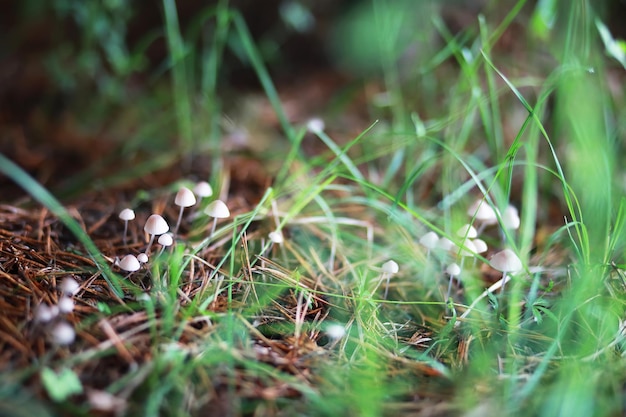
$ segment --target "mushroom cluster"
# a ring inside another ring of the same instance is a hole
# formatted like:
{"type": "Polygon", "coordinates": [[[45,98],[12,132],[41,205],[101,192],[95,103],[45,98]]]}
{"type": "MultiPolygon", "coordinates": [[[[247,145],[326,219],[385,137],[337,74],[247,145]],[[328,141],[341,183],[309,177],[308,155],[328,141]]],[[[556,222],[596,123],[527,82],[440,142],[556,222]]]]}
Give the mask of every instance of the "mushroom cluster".
{"type": "MultiPolygon", "coordinates": [[[[122,270],[131,274],[141,269],[141,265],[148,263],[151,249],[155,241],[161,246],[159,256],[163,253],[166,248],[173,245],[183,219],[184,210],[197,204],[198,200],[206,199],[213,195],[213,189],[207,181],[199,181],[193,188],[193,192],[189,187],[181,186],[174,197],[174,203],[178,208],[178,215],[172,233],[168,223],[161,214],[151,214],[147,219],[143,228],[144,232],[149,238],[145,250],[137,255],[133,254],[126,254],[120,259],[116,259],[114,264],[122,270]]],[[[213,219],[209,237],[213,235],[218,219],[230,217],[230,212],[226,204],[220,200],[214,200],[204,209],[204,214],[213,219]]],[[[128,223],[135,219],[135,212],[129,208],[124,208],[117,216],[124,222],[123,243],[127,247],[128,223]]]]}

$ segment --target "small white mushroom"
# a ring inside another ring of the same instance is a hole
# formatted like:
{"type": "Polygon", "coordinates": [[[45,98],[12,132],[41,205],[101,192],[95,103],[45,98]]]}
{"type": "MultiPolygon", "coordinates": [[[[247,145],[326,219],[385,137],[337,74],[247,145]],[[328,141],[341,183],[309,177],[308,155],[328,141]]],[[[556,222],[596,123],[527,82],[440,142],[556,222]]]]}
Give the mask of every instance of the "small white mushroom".
{"type": "Polygon", "coordinates": [[[487,226],[497,224],[497,215],[494,209],[483,199],[479,199],[472,204],[467,210],[467,214],[480,224],[479,233],[487,226]]]}
{"type": "Polygon", "coordinates": [[[387,299],[391,276],[399,272],[399,266],[394,260],[390,260],[382,264],[381,271],[382,271],[381,280],[386,280],[385,292],[383,298],[387,299]]]}
{"type": "Polygon", "coordinates": [[[430,251],[436,248],[439,240],[438,236],[435,232],[431,231],[421,237],[419,241],[420,244],[427,248],[427,257],[429,257],[430,253],[430,251]]]}
{"type": "Polygon", "coordinates": [[[63,346],[68,345],[74,342],[76,334],[74,328],[68,323],[64,321],[60,321],[54,325],[50,331],[50,335],[52,342],[58,345],[63,346]]]}
{"type": "Polygon", "coordinates": [[[212,236],[215,230],[217,222],[217,219],[230,217],[230,212],[227,206],[223,201],[219,200],[215,200],[208,205],[204,211],[207,215],[213,218],[213,221],[211,231],[208,237],[212,236]]]}
{"type": "Polygon", "coordinates": [[[70,297],[66,296],[62,296],[59,300],[57,304],[58,309],[60,313],[64,314],[68,314],[74,311],[74,306],[75,306],[74,302],[70,297]]]}
{"type": "Polygon", "coordinates": [[[157,214],[152,214],[147,220],[143,230],[150,235],[150,241],[144,253],[148,253],[156,235],[161,235],[165,233],[169,230],[169,226],[163,217],[157,214]]]}
{"type": "Polygon", "coordinates": [[[344,326],[340,324],[331,324],[326,327],[325,331],[328,336],[329,337],[334,340],[338,340],[342,338],[346,335],[346,330],[344,326]]]}
{"type": "Polygon", "coordinates": [[[445,251],[451,251],[455,249],[456,248],[456,244],[449,239],[445,237],[441,237],[437,242],[437,248],[441,249],[445,251]]]}
{"type": "Polygon", "coordinates": [[[174,229],[173,234],[176,235],[182,219],[183,212],[185,207],[190,207],[196,204],[196,199],[194,194],[191,190],[186,187],[181,187],[177,193],[175,197],[175,204],[180,207],[179,212],[178,218],[174,229]]]}
{"type": "Polygon", "coordinates": [[[479,254],[485,253],[488,249],[488,247],[485,241],[477,238],[472,240],[472,244],[473,243],[476,250],[476,253],[479,254]]]}
{"type": "Polygon", "coordinates": [[[124,221],[123,243],[125,246],[127,242],[127,240],[128,222],[134,219],[135,219],[135,213],[132,209],[128,208],[124,208],[119,214],[118,217],[122,220],[124,221]]]}
{"type": "Polygon", "coordinates": [[[282,233],[279,231],[273,231],[269,233],[268,236],[271,242],[275,244],[281,244],[284,242],[284,238],[282,233]]]}
{"type": "Polygon", "coordinates": [[[505,285],[507,281],[507,273],[515,274],[523,269],[522,263],[518,256],[510,249],[505,249],[493,255],[490,262],[491,266],[495,269],[503,273],[502,282],[501,292],[504,292],[505,285]]]}
{"type": "Polygon", "coordinates": [[[464,238],[475,239],[478,235],[477,230],[470,224],[466,224],[457,230],[457,236],[464,238]]]}
{"type": "Polygon", "coordinates": [[[80,286],[77,281],[73,278],[68,276],[63,279],[60,286],[61,290],[61,291],[64,295],[71,296],[75,295],[79,290],[80,286]]]}
{"type": "Polygon", "coordinates": [[[325,124],[323,120],[319,118],[311,118],[307,123],[307,130],[311,132],[311,133],[318,134],[323,131],[324,131],[325,127],[325,124]]]}
{"type": "Polygon", "coordinates": [[[37,306],[35,312],[35,316],[34,318],[36,322],[41,323],[45,323],[49,322],[58,316],[59,312],[59,308],[56,306],[50,306],[46,303],[42,303],[37,306]]]}
{"type": "Polygon", "coordinates": [[[209,197],[213,195],[213,191],[211,186],[208,182],[204,181],[201,181],[195,184],[194,191],[193,189],[195,195],[196,195],[202,199],[203,198],[209,197]]]}
{"type": "Polygon", "coordinates": [[[520,219],[517,208],[509,204],[505,209],[502,215],[502,226],[506,229],[513,230],[517,230],[520,226],[520,219]]]}
{"type": "Polygon", "coordinates": [[[157,242],[162,246],[160,251],[159,254],[162,254],[165,249],[165,247],[168,247],[172,245],[174,241],[173,236],[169,233],[165,233],[159,237],[157,242]]]}
{"type": "Polygon", "coordinates": [[[143,262],[144,264],[148,262],[149,260],[149,258],[147,254],[143,252],[137,255],[137,259],[141,265],[143,262]]]}
{"type": "Polygon", "coordinates": [[[129,272],[134,272],[140,269],[141,265],[137,258],[133,255],[132,254],[128,254],[121,259],[119,263],[119,267],[123,270],[129,272]]]}

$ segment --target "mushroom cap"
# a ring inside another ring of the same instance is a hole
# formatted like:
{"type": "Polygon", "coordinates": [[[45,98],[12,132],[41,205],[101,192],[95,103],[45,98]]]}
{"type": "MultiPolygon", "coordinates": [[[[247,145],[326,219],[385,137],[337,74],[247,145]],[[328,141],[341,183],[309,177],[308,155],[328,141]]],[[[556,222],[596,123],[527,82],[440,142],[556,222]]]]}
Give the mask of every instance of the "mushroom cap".
{"type": "Polygon", "coordinates": [[[495,211],[485,200],[479,199],[474,202],[467,210],[467,214],[472,217],[484,224],[488,225],[497,223],[497,216],[495,211]]]}
{"type": "Polygon", "coordinates": [[[132,209],[128,208],[123,208],[125,209],[121,210],[118,216],[121,220],[125,221],[129,221],[135,219],[135,213],[132,209]]]}
{"type": "Polygon", "coordinates": [[[505,249],[493,255],[490,262],[491,266],[495,269],[502,272],[510,272],[514,273],[520,271],[523,267],[521,261],[518,257],[511,249],[505,249]]]}
{"type": "Polygon", "coordinates": [[[476,239],[472,240],[472,242],[474,245],[477,254],[485,253],[488,249],[488,247],[486,243],[481,239],[476,239]]]}
{"type": "Polygon", "coordinates": [[[196,184],[193,191],[198,197],[202,198],[209,197],[213,195],[213,191],[211,186],[208,182],[204,181],[201,181],[197,183],[196,184]]]}
{"type": "Polygon", "coordinates": [[[230,212],[228,208],[224,202],[220,200],[215,200],[208,205],[204,211],[208,216],[215,218],[227,218],[230,216],[230,212]]]}
{"type": "Polygon", "coordinates": [[[340,324],[331,324],[326,327],[325,331],[328,336],[332,339],[337,340],[343,338],[346,334],[346,330],[344,326],[340,324]]]}
{"type": "Polygon", "coordinates": [[[169,226],[163,217],[157,214],[152,214],[147,220],[143,230],[150,235],[160,235],[167,232],[169,230],[169,226]]]}
{"type": "Polygon", "coordinates": [[[132,272],[136,271],[140,269],[140,264],[138,260],[134,255],[130,254],[128,254],[121,259],[119,263],[119,267],[123,270],[128,272],[132,272]]]}
{"type": "Polygon", "coordinates": [[[504,211],[502,215],[502,224],[505,229],[509,229],[516,230],[520,227],[520,219],[517,208],[509,204],[504,211]]]}
{"type": "Polygon", "coordinates": [[[52,340],[55,344],[62,345],[68,345],[74,342],[76,334],[74,328],[68,323],[64,321],[60,321],[55,324],[51,331],[50,335],[52,340]]]}
{"type": "Polygon", "coordinates": [[[456,246],[456,244],[449,239],[445,237],[441,237],[438,241],[437,243],[437,247],[444,250],[449,251],[453,250],[456,246]]]}
{"type": "Polygon", "coordinates": [[[455,277],[461,274],[461,270],[460,266],[455,263],[451,263],[453,264],[448,265],[446,269],[446,273],[451,276],[454,277],[455,277]]]}
{"type": "Polygon", "coordinates": [[[476,238],[478,235],[477,230],[470,224],[466,224],[457,230],[457,235],[461,237],[472,239],[476,238]]]}
{"type": "Polygon", "coordinates": [[[158,239],[158,243],[163,246],[171,246],[173,243],[173,238],[171,234],[169,233],[163,233],[158,239]]]}
{"type": "Polygon", "coordinates": [[[462,246],[460,246],[461,250],[460,251],[460,255],[463,256],[474,256],[478,253],[474,244],[472,240],[467,239],[462,242],[462,246]]]}
{"type": "Polygon", "coordinates": [[[398,272],[399,271],[399,267],[397,263],[392,260],[390,260],[382,264],[382,272],[390,274],[394,274],[398,272]]]}
{"type": "Polygon", "coordinates": [[[74,302],[70,297],[66,296],[62,296],[58,301],[57,306],[59,310],[60,313],[67,314],[71,313],[74,309],[74,302]]]}
{"type": "Polygon", "coordinates": [[[268,236],[270,240],[271,241],[276,244],[282,244],[284,241],[284,237],[281,231],[273,231],[269,233],[268,236]]]}
{"type": "Polygon", "coordinates": [[[438,235],[435,232],[431,231],[424,235],[420,238],[419,243],[426,247],[427,249],[431,250],[437,247],[437,242],[438,244],[439,239],[438,235]]]}
{"type": "Polygon", "coordinates": [[[149,260],[149,258],[147,254],[143,252],[137,255],[137,259],[139,262],[140,263],[147,263],[149,260]]]}
{"type": "Polygon", "coordinates": [[[57,317],[59,313],[59,309],[56,305],[50,306],[45,303],[40,303],[35,310],[35,320],[40,323],[46,323],[52,320],[57,317]]]}
{"type": "Polygon", "coordinates": [[[175,204],[181,207],[188,207],[192,206],[196,204],[196,198],[193,192],[189,188],[185,187],[181,187],[177,193],[174,200],[175,204]]]}
{"type": "Polygon", "coordinates": [[[319,118],[311,118],[307,123],[307,128],[310,132],[315,133],[319,133],[325,130],[325,124],[323,120],[319,118]]]}
{"type": "Polygon", "coordinates": [[[77,281],[73,278],[68,276],[69,277],[66,277],[62,280],[60,288],[61,288],[61,292],[66,295],[71,296],[75,295],[78,291],[80,287],[80,286],[77,281]]]}

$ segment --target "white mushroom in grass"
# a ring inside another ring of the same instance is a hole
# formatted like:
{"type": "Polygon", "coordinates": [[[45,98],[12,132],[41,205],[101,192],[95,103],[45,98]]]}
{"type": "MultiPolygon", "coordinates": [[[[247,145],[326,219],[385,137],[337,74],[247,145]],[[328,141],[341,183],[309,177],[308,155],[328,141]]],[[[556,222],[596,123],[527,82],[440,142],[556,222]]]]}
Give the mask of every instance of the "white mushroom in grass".
{"type": "Polygon", "coordinates": [[[168,247],[172,245],[174,241],[173,238],[172,234],[168,233],[165,233],[159,237],[157,242],[162,246],[161,250],[160,250],[159,254],[162,254],[166,247],[168,247]]]}
{"type": "Polygon", "coordinates": [[[150,240],[148,245],[145,251],[148,254],[155,237],[155,236],[164,234],[169,231],[169,226],[163,217],[157,214],[152,214],[147,220],[143,230],[150,235],[150,240]]]}
{"type": "Polygon", "coordinates": [[[70,297],[66,296],[62,296],[58,301],[57,306],[60,313],[64,314],[68,314],[74,311],[74,306],[75,306],[74,302],[70,297]]]}
{"type": "Polygon", "coordinates": [[[79,290],[80,286],[77,281],[73,278],[68,276],[63,279],[60,286],[61,290],[61,291],[64,295],[71,296],[75,295],[79,290]]]}
{"type": "Polygon", "coordinates": [[[179,213],[175,227],[172,234],[176,235],[182,219],[183,212],[185,207],[190,207],[196,204],[196,198],[193,192],[189,188],[185,187],[181,187],[177,193],[175,197],[175,204],[180,207],[179,213]]]}
{"type": "Polygon", "coordinates": [[[510,249],[505,249],[495,254],[494,254],[490,261],[490,265],[495,269],[503,273],[501,291],[503,294],[505,287],[507,280],[507,274],[514,274],[522,270],[523,266],[521,261],[517,255],[510,249]]]}
{"type": "Polygon", "coordinates": [[[51,321],[57,317],[59,313],[59,308],[55,305],[51,306],[43,302],[38,305],[36,309],[34,318],[36,322],[41,323],[47,323],[51,321]]]}
{"type": "Polygon", "coordinates": [[[213,195],[213,191],[211,186],[208,182],[204,181],[201,181],[197,183],[196,184],[193,191],[196,196],[197,196],[201,199],[209,197],[213,195]]]}
{"type": "Polygon", "coordinates": [[[474,202],[467,210],[467,214],[477,222],[480,224],[478,234],[487,226],[497,224],[497,215],[494,209],[483,199],[479,199],[474,202]]]}
{"type": "Polygon", "coordinates": [[[129,208],[125,208],[119,213],[118,217],[122,220],[124,221],[123,243],[125,246],[127,242],[127,240],[128,222],[134,219],[135,219],[135,214],[133,210],[129,208]]]}
{"type": "Polygon", "coordinates": [[[390,260],[382,264],[381,271],[382,271],[381,280],[386,280],[385,290],[383,298],[387,299],[391,276],[395,275],[399,270],[399,266],[394,260],[390,260]]]}
{"type": "Polygon", "coordinates": [[[457,236],[464,238],[467,238],[472,239],[477,238],[478,234],[477,230],[470,224],[466,224],[457,230],[457,236]]]}
{"type": "Polygon", "coordinates": [[[140,269],[141,265],[137,258],[133,255],[132,254],[128,254],[121,259],[119,263],[119,267],[123,270],[129,272],[134,272],[140,269]]]}
{"type": "Polygon", "coordinates": [[[144,264],[148,262],[149,260],[149,258],[147,254],[143,252],[137,255],[137,260],[138,260],[140,264],[144,264]]]}
{"type": "Polygon", "coordinates": [[[217,222],[217,219],[230,217],[230,212],[227,206],[223,201],[219,200],[215,200],[208,205],[204,211],[207,215],[213,218],[213,222],[209,236],[210,238],[212,236],[215,230],[217,222]]]}
{"type": "Polygon", "coordinates": [[[426,247],[427,251],[427,259],[430,255],[430,251],[436,248],[439,240],[439,237],[435,232],[431,231],[424,235],[420,238],[419,243],[425,247],[426,247]]]}
{"type": "Polygon", "coordinates": [[[74,328],[68,323],[64,321],[60,321],[55,323],[50,330],[50,336],[53,343],[62,346],[68,345],[74,342],[76,334],[74,328]]]}
{"type": "Polygon", "coordinates": [[[518,211],[516,207],[512,205],[508,205],[505,209],[501,217],[502,221],[502,225],[505,229],[512,230],[517,230],[520,226],[520,219],[518,211]]]}

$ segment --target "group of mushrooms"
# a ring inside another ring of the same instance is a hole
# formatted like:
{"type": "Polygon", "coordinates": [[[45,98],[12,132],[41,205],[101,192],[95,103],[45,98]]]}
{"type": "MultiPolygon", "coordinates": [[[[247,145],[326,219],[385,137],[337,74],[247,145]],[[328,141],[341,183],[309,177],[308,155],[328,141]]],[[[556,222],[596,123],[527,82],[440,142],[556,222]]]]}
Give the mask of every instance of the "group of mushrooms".
{"type": "MultiPolygon", "coordinates": [[[[445,299],[447,303],[450,299],[453,280],[460,278],[466,257],[475,257],[488,251],[487,243],[478,237],[485,228],[494,225],[500,224],[501,228],[511,231],[518,229],[520,225],[518,210],[513,205],[508,205],[501,213],[493,208],[482,199],[477,201],[468,208],[467,213],[478,227],[477,230],[471,223],[460,227],[456,234],[461,242],[456,243],[445,237],[439,237],[435,232],[431,231],[425,234],[419,239],[419,243],[427,249],[427,258],[432,250],[455,254],[460,258],[459,264],[452,262],[446,266],[445,272],[449,277],[449,281],[445,299]]],[[[503,274],[499,291],[503,292],[507,281],[514,275],[523,269],[522,262],[513,250],[506,248],[492,255],[489,261],[490,266],[503,274]]],[[[399,266],[395,261],[389,260],[383,264],[381,270],[382,274],[381,281],[386,279],[386,286],[383,298],[387,298],[390,277],[399,271],[399,266]]]]}
{"type": "MultiPolygon", "coordinates": [[[[159,214],[153,214],[149,216],[144,226],[144,231],[149,237],[149,241],[145,250],[136,256],[132,254],[127,254],[115,263],[119,268],[127,272],[131,273],[140,269],[142,264],[148,262],[151,248],[156,238],[159,245],[161,245],[161,253],[167,247],[172,245],[181,223],[185,209],[196,205],[197,201],[196,196],[201,199],[210,197],[214,194],[211,185],[204,181],[196,183],[193,191],[185,186],[180,187],[173,202],[180,208],[175,227],[170,233],[170,227],[166,220],[159,214]]],[[[213,219],[211,230],[209,236],[212,236],[215,230],[218,219],[226,218],[230,217],[230,212],[227,206],[223,201],[216,199],[207,205],[203,212],[213,219]]],[[[119,217],[124,223],[123,243],[126,245],[128,226],[128,222],[135,219],[135,214],[133,210],[129,208],[125,208],[119,213],[119,217]]]]}

